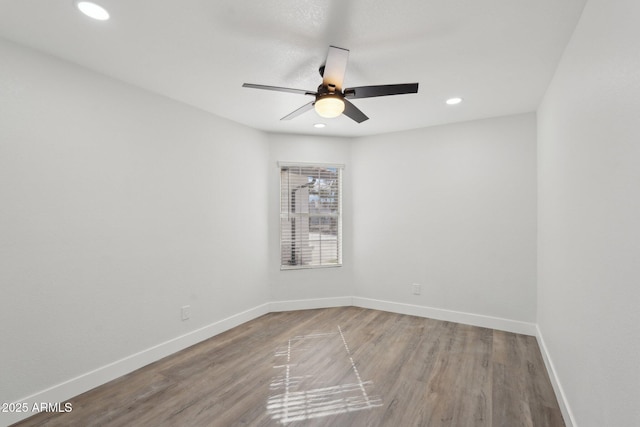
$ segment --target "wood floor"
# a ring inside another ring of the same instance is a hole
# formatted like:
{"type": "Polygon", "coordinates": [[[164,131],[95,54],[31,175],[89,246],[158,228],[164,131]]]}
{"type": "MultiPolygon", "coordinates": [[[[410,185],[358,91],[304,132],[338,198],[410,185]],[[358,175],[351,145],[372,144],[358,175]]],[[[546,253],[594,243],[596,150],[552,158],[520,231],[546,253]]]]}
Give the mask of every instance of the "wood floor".
{"type": "Polygon", "coordinates": [[[19,426],[307,426],[426,426],[559,427],[565,425],[534,337],[416,317],[353,307],[345,307],[268,314],[69,400],[74,410],[63,414],[40,414],[21,422],[19,426]]]}

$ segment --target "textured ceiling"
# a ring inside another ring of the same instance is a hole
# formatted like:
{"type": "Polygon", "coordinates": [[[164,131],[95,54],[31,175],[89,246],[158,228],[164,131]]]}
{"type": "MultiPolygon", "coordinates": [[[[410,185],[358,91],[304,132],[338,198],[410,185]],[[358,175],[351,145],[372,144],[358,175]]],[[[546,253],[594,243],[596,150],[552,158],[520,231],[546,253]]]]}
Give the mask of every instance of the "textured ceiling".
{"type": "Polygon", "coordinates": [[[93,70],[261,130],[277,132],[352,136],[374,134],[536,110],[583,8],[585,0],[275,0],[153,0],[95,0],[112,13],[109,22],[94,21],[77,12],[72,0],[0,0],[0,37],[52,54],[93,70]],[[241,88],[243,82],[315,90],[321,81],[317,69],[324,62],[329,44],[350,49],[345,86],[420,82],[419,94],[353,100],[354,104],[371,118],[360,125],[343,116],[336,119],[321,119],[313,110],[288,122],[279,119],[312,99],[301,95],[241,88]],[[456,95],[465,99],[459,106],[446,106],[444,100],[456,95]],[[314,129],[312,123],[327,122],[325,129],[314,129]]]}

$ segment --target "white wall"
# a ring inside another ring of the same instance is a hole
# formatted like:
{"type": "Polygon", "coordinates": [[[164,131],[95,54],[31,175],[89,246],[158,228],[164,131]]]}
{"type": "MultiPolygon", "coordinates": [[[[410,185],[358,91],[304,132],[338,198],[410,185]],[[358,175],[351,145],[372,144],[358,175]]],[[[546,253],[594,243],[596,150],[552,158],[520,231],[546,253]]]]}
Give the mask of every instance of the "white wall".
{"type": "Polygon", "coordinates": [[[589,0],[574,34],[538,112],[539,214],[539,262],[538,321],[540,330],[575,422],[579,427],[626,426],[640,425],[640,98],[640,3],[636,0],[589,0]]]}
{"type": "Polygon", "coordinates": [[[269,197],[269,280],[270,296],[272,301],[304,300],[308,299],[349,297],[353,295],[353,260],[352,256],[353,238],[351,219],[353,207],[352,199],[351,146],[351,139],[347,138],[273,134],[269,134],[269,163],[268,167],[269,197]],[[343,181],[343,266],[333,268],[290,270],[280,271],[279,220],[279,208],[280,198],[278,161],[290,162],[327,163],[344,164],[343,181]]]}
{"type": "Polygon", "coordinates": [[[209,324],[267,302],[267,208],[266,185],[268,145],[264,134],[6,42],[0,42],[0,288],[0,402],[11,402],[209,324]],[[191,320],[181,322],[180,306],[191,305],[191,320]]]}
{"type": "Polygon", "coordinates": [[[362,138],[356,142],[352,153],[354,246],[353,255],[356,296],[528,322],[535,321],[536,283],[536,154],[535,114],[525,114],[362,138]],[[422,295],[412,295],[411,283],[423,284],[422,295]]]}

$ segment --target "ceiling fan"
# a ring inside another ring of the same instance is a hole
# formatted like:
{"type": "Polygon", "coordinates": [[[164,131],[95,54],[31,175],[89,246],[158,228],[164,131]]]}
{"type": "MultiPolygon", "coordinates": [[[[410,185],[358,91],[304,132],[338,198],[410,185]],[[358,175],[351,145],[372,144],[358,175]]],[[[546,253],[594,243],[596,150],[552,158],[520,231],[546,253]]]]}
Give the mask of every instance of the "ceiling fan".
{"type": "Polygon", "coordinates": [[[323,80],[316,91],[244,83],[243,87],[293,93],[314,96],[314,100],[306,104],[282,118],[281,120],[290,120],[314,108],[321,117],[328,118],[333,118],[343,114],[359,123],[369,120],[367,116],[348,100],[350,99],[367,98],[373,97],[417,93],[418,89],[418,83],[366,86],[347,88],[342,87],[348,60],[349,50],[333,46],[330,46],[325,64],[318,69],[323,80]]]}

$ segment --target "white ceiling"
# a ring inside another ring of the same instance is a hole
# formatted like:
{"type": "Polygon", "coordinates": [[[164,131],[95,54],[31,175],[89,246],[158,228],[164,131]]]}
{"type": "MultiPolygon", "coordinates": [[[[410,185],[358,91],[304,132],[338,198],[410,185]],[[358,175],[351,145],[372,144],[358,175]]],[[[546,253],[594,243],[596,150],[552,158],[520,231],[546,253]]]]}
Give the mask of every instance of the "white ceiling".
{"type": "Polygon", "coordinates": [[[274,132],[353,136],[374,134],[488,117],[535,111],[575,26],[586,0],[169,0],[94,0],[108,9],[112,18],[105,22],[91,20],[75,9],[73,0],[0,0],[0,37],[52,54],[96,71],[258,129],[274,132]],[[360,125],[343,116],[336,119],[321,119],[313,110],[288,122],[279,119],[312,99],[301,95],[242,88],[243,82],[316,90],[321,81],[317,69],[324,62],[329,44],[351,50],[345,82],[346,87],[381,84],[420,82],[419,94],[352,100],[370,119],[360,125]],[[465,98],[459,106],[446,106],[444,100],[453,96],[465,98]],[[325,129],[314,129],[312,123],[327,122],[325,129]]]}

